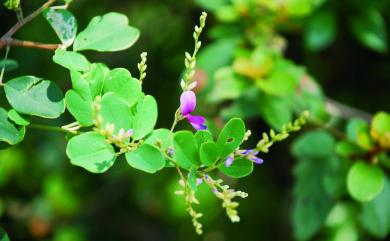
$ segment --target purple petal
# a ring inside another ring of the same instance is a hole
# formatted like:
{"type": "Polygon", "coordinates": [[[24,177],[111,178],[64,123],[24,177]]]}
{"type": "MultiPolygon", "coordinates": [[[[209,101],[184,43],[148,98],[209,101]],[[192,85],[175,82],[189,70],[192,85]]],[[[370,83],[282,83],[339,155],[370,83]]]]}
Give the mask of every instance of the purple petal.
{"type": "Polygon", "coordinates": [[[182,93],[180,99],[180,106],[182,115],[184,115],[184,116],[194,111],[196,106],[196,96],[194,92],[192,91],[186,91],[182,93]]]}
{"type": "Polygon", "coordinates": [[[193,127],[197,130],[203,130],[207,129],[207,126],[203,124],[206,122],[206,121],[204,117],[200,116],[193,116],[189,114],[187,114],[186,117],[187,119],[193,127]]]}
{"type": "Polygon", "coordinates": [[[225,166],[228,167],[232,165],[234,159],[232,158],[234,157],[229,156],[225,161],[225,166]]]}
{"type": "Polygon", "coordinates": [[[265,161],[263,159],[256,157],[252,157],[251,159],[254,163],[259,164],[261,164],[265,161]]]}
{"type": "Polygon", "coordinates": [[[241,154],[245,155],[252,151],[254,149],[246,149],[248,150],[244,150],[241,154]]]}
{"type": "Polygon", "coordinates": [[[199,185],[203,183],[203,180],[201,178],[197,178],[196,180],[196,184],[199,185]]]}

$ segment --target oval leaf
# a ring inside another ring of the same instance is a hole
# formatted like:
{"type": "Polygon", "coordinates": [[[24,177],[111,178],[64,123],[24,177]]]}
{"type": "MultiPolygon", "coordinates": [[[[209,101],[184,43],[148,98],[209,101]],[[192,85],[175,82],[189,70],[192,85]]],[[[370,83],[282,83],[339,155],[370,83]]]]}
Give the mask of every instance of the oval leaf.
{"type": "Polygon", "coordinates": [[[384,183],[384,174],[381,168],[377,166],[370,165],[364,162],[360,161],[354,164],[350,169],[347,176],[347,187],[350,194],[353,198],[359,201],[363,202],[367,202],[372,200],[382,191],[384,183]]]}
{"type": "Polygon", "coordinates": [[[67,51],[59,49],[57,49],[54,56],[53,57],[53,61],[58,64],[68,69],[72,70],[81,71],[85,71],[89,70],[90,66],[89,62],[84,55],[81,54],[76,52],[67,51]]]}
{"type": "Polygon", "coordinates": [[[43,12],[44,17],[49,23],[56,33],[58,37],[61,41],[66,47],[71,46],[76,36],[77,30],[77,23],[76,19],[70,11],[63,9],[57,9],[49,8],[43,12]]]}
{"type": "Polygon", "coordinates": [[[13,108],[20,113],[48,118],[57,118],[64,112],[65,108],[64,98],[61,89],[53,82],[32,76],[21,76],[8,81],[5,85],[5,91],[7,99],[13,108]]]}
{"type": "Polygon", "coordinates": [[[134,139],[138,140],[142,138],[148,134],[153,130],[157,120],[158,114],[157,102],[156,101],[152,96],[147,95],[143,99],[139,101],[136,107],[136,113],[134,116],[133,125],[134,135],[134,139]]]}
{"type": "Polygon", "coordinates": [[[219,150],[219,155],[222,159],[226,157],[236,149],[242,142],[244,138],[245,134],[245,125],[243,121],[241,119],[237,118],[233,118],[225,125],[219,136],[217,141],[217,145],[219,150]]]}
{"type": "Polygon", "coordinates": [[[172,135],[169,129],[156,129],[149,135],[147,137],[144,141],[144,143],[150,144],[152,145],[159,146],[164,149],[168,149],[172,144],[172,135]]]}
{"type": "Polygon", "coordinates": [[[165,165],[165,161],[160,151],[155,147],[149,144],[143,144],[138,148],[134,151],[126,153],[125,156],[128,163],[128,164],[134,168],[144,171],[148,173],[154,173],[162,169],[165,165]]]}
{"type": "Polygon", "coordinates": [[[174,152],[174,156],[177,161],[179,166],[186,169],[190,169],[192,165],[196,165],[197,167],[197,150],[196,141],[194,135],[189,131],[179,131],[174,134],[173,138],[174,152]]]}
{"type": "Polygon", "coordinates": [[[125,15],[118,13],[112,12],[106,14],[102,16],[97,16],[93,18],[89,24],[86,29],[79,33],[76,38],[73,47],[75,51],[90,50],[103,51],[118,51],[126,49],[132,46],[136,41],[139,37],[140,33],[138,29],[128,25],[128,19],[125,15]]]}
{"type": "Polygon", "coordinates": [[[209,166],[216,162],[218,158],[218,149],[217,145],[213,142],[204,142],[200,147],[200,160],[203,165],[208,166],[209,166]]]}
{"type": "Polygon", "coordinates": [[[30,120],[24,116],[21,116],[16,110],[12,109],[8,111],[8,118],[14,122],[15,123],[22,126],[26,126],[30,124],[30,120]]]}
{"type": "Polygon", "coordinates": [[[124,99],[130,106],[134,105],[139,99],[142,94],[141,86],[140,82],[136,79],[132,78],[130,72],[127,70],[122,68],[118,68],[110,71],[107,81],[104,84],[104,93],[113,92],[124,99]]]}
{"type": "Polygon", "coordinates": [[[66,152],[71,161],[72,164],[78,166],[85,168],[88,171],[94,173],[102,173],[108,170],[113,164],[115,160],[115,152],[113,146],[106,141],[105,137],[97,133],[93,132],[88,132],[81,134],[74,137],[69,140],[66,150],[66,152]]]}
{"type": "Polygon", "coordinates": [[[93,104],[92,100],[88,99],[84,99],[79,93],[73,90],[68,90],[65,96],[66,106],[68,110],[72,115],[79,123],[82,126],[89,126],[93,124],[93,107],[92,109],[93,104]]]}
{"type": "Polygon", "coordinates": [[[223,162],[219,166],[219,170],[226,175],[230,177],[237,178],[241,178],[249,175],[253,170],[253,162],[249,160],[244,158],[239,158],[241,159],[235,159],[232,164],[228,167],[227,168],[223,162]]]}
{"type": "MultiPolygon", "coordinates": [[[[0,142],[5,142],[11,145],[14,145],[22,141],[24,137],[25,131],[25,127],[17,128],[13,123],[8,120],[8,115],[7,111],[0,107],[0,142]]],[[[0,148],[4,146],[2,145],[1,144],[0,148]]]]}
{"type": "Polygon", "coordinates": [[[132,114],[130,108],[124,100],[117,95],[113,93],[108,93],[103,96],[101,103],[101,114],[103,118],[103,125],[105,126],[107,123],[114,124],[116,134],[122,127],[127,132],[132,126],[132,114]]]}

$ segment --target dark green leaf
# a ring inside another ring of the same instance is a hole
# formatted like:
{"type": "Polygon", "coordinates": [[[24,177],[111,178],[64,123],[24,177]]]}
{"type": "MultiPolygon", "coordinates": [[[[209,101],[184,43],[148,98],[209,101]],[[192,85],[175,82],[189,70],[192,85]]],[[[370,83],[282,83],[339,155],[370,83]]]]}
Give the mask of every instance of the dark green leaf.
{"type": "Polygon", "coordinates": [[[305,33],[304,38],[306,47],[310,50],[317,51],[325,48],[331,44],[335,39],[337,31],[337,20],[335,15],[333,12],[326,10],[322,10],[314,15],[307,23],[307,27],[305,29],[305,33]]]}
{"type": "Polygon", "coordinates": [[[0,241],[10,241],[9,237],[8,236],[4,229],[0,227],[0,241]]]}
{"type": "Polygon", "coordinates": [[[0,70],[4,68],[5,71],[10,71],[15,69],[19,67],[18,62],[15,60],[10,59],[4,60],[5,59],[1,60],[0,61],[0,70]]]}
{"type": "Polygon", "coordinates": [[[355,36],[361,43],[367,47],[380,53],[386,53],[388,48],[387,41],[386,24],[383,18],[380,14],[378,10],[371,8],[366,8],[365,11],[358,15],[353,16],[350,20],[350,25],[352,32],[355,36]]]}
{"type": "Polygon", "coordinates": [[[361,222],[366,230],[376,237],[380,239],[385,239],[386,236],[389,235],[390,229],[390,181],[386,177],[383,190],[375,199],[370,202],[363,204],[363,210],[361,218],[361,222]]]}

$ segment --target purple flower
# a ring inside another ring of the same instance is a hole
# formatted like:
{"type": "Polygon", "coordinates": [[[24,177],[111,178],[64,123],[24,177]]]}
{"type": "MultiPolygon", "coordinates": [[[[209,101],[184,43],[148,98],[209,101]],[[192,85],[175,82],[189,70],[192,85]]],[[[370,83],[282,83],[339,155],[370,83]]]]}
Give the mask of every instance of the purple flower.
{"type": "Polygon", "coordinates": [[[234,160],[235,159],[231,156],[229,156],[225,161],[225,166],[227,167],[231,166],[234,160]]]}
{"type": "Polygon", "coordinates": [[[255,151],[252,149],[249,149],[242,151],[241,154],[246,156],[248,159],[257,164],[261,164],[265,161],[264,160],[256,156],[259,152],[260,151],[255,151]]]}
{"type": "Polygon", "coordinates": [[[200,116],[194,116],[190,114],[195,110],[196,104],[196,96],[194,92],[192,91],[187,91],[183,92],[180,98],[180,105],[181,113],[189,122],[196,130],[204,130],[208,128],[205,124],[206,121],[204,117],[200,116]]]}

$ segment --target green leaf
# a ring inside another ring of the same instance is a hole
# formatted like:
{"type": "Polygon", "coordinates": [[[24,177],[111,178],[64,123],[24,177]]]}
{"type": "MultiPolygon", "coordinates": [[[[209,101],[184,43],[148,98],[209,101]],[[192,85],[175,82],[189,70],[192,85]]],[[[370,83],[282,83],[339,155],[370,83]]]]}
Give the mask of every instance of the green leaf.
{"type": "Polygon", "coordinates": [[[352,142],[348,141],[341,141],[337,143],[336,148],[336,153],[341,156],[344,157],[350,157],[354,155],[362,155],[366,153],[366,151],[361,148],[356,144],[352,142]]]}
{"type": "Polygon", "coordinates": [[[306,133],[295,141],[292,149],[294,156],[299,160],[293,171],[294,177],[293,202],[292,221],[293,219],[294,237],[298,240],[308,240],[316,234],[322,227],[331,209],[335,202],[335,200],[329,196],[324,184],[328,181],[324,180],[328,175],[330,167],[337,160],[333,152],[335,143],[334,138],[328,133],[324,131],[314,131],[306,133]]]}
{"type": "Polygon", "coordinates": [[[141,86],[140,82],[136,79],[131,77],[131,75],[129,71],[125,69],[121,68],[117,68],[110,71],[109,76],[107,80],[104,84],[104,92],[106,93],[111,92],[115,93],[121,97],[131,106],[135,104],[138,101],[142,94],[141,86]]]}
{"type": "Polygon", "coordinates": [[[32,76],[21,76],[8,81],[5,85],[5,91],[7,99],[13,108],[19,113],[43,117],[46,118],[57,118],[64,112],[65,106],[63,94],[60,88],[53,82],[32,76]]]}
{"type": "Polygon", "coordinates": [[[215,80],[216,78],[214,89],[209,95],[209,100],[217,102],[225,100],[234,99],[238,98],[244,90],[248,88],[249,84],[243,77],[236,74],[234,72],[230,67],[224,67],[217,70],[215,74],[215,80]]]}
{"type": "Polygon", "coordinates": [[[270,126],[275,129],[280,130],[281,127],[292,120],[292,111],[286,98],[282,98],[274,96],[265,95],[261,95],[258,99],[258,108],[261,115],[270,126]]]}
{"type": "Polygon", "coordinates": [[[358,15],[353,16],[350,20],[350,25],[352,32],[355,36],[362,44],[371,49],[380,53],[384,53],[388,51],[387,41],[386,24],[383,18],[380,14],[378,10],[371,8],[366,8],[365,11],[358,15]]]}
{"type": "Polygon", "coordinates": [[[65,46],[67,47],[71,46],[76,36],[77,30],[77,21],[73,14],[69,11],[64,9],[58,9],[48,8],[50,9],[46,9],[43,13],[44,18],[47,20],[56,33],[58,37],[65,46]]]}
{"type": "Polygon", "coordinates": [[[80,72],[73,70],[70,71],[71,76],[72,86],[75,91],[86,100],[92,101],[93,99],[91,93],[90,87],[88,82],[87,81],[80,72]]]}
{"type": "Polygon", "coordinates": [[[316,51],[324,49],[328,46],[335,40],[337,31],[337,22],[336,15],[332,11],[326,10],[322,10],[314,15],[307,23],[307,27],[305,29],[304,38],[306,47],[312,51],[316,51]]]}
{"type": "Polygon", "coordinates": [[[94,173],[102,173],[106,171],[114,164],[115,158],[115,152],[113,146],[107,142],[104,136],[94,132],[87,132],[82,134],[81,134],[74,137],[69,140],[66,150],[66,152],[71,161],[72,164],[78,166],[85,168],[88,171],[94,173]]]}
{"type": "Polygon", "coordinates": [[[155,147],[149,144],[142,144],[141,146],[134,151],[125,153],[125,156],[128,163],[128,164],[134,168],[144,171],[148,173],[154,173],[162,169],[165,165],[165,161],[160,151],[155,147]]]}
{"type": "Polygon", "coordinates": [[[148,95],[138,102],[136,108],[136,112],[134,116],[133,125],[134,134],[133,137],[137,140],[142,138],[151,132],[152,132],[156,123],[158,115],[158,112],[157,103],[153,96],[148,95]]]}
{"type": "Polygon", "coordinates": [[[203,165],[208,166],[209,166],[216,162],[218,158],[218,148],[215,142],[206,142],[200,145],[200,151],[199,156],[200,154],[200,160],[203,165]]]}
{"type": "Polygon", "coordinates": [[[115,133],[117,133],[122,127],[126,132],[132,128],[132,115],[131,110],[127,103],[120,97],[114,93],[108,93],[103,96],[101,103],[101,114],[103,118],[103,125],[104,127],[107,123],[114,124],[115,128],[115,133]]]}
{"type": "Polygon", "coordinates": [[[224,162],[222,162],[219,166],[219,170],[226,175],[233,178],[241,178],[247,176],[252,173],[253,169],[253,162],[250,160],[243,158],[238,158],[240,159],[235,159],[232,164],[228,167],[226,167],[224,162]]]}
{"type": "Polygon", "coordinates": [[[210,10],[214,11],[223,6],[230,3],[226,0],[215,0],[211,1],[207,0],[195,0],[196,3],[202,7],[208,10],[210,10]]]}
{"type": "Polygon", "coordinates": [[[106,51],[118,51],[126,49],[132,46],[136,41],[139,37],[140,33],[138,29],[128,25],[128,19],[125,15],[118,13],[112,12],[106,14],[102,16],[97,16],[92,19],[86,29],[79,33],[76,38],[73,47],[75,51],[90,50],[94,50],[103,52],[106,51]]]}
{"type": "Polygon", "coordinates": [[[5,59],[1,60],[0,61],[0,70],[4,68],[5,72],[14,70],[15,69],[19,67],[19,65],[17,61],[15,60],[10,59],[4,60],[5,59]]]}
{"type": "Polygon", "coordinates": [[[0,227],[0,241],[10,241],[9,237],[8,236],[4,229],[0,227]]]}
{"type": "Polygon", "coordinates": [[[188,183],[191,189],[195,191],[196,191],[197,187],[197,168],[194,166],[193,165],[190,169],[189,173],[188,174],[188,183]]]}
{"type": "Polygon", "coordinates": [[[181,167],[189,170],[192,165],[198,166],[197,156],[198,152],[194,135],[189,131],[179,131],[174,134],[173,138],[174,152],[174,156],[177,161],[178,161],[178,165],[181,167]]]}
{"type": "Polygon", "coordinates": [[[70,90],[66,92],[65,98],[66,106],[68,110],[72,115],[79,123],[82,126],[89,126],[93,124],[93,103],[91,99],[85,99],[77,92],[73,90],[70,90]]]}
{"type": "Polygon", "coordinates": [[[384,183],[385,177],[382,169],[378,166],[371,165],[361,161],[355,163],[350,169],[348,173],[347,180],[347,185],[348,191],[353,198],[358,201],[363,202],[368,202],[374,199],[382,191],[384,183]]]}
{"type": "Polygon", "coordinates": [[[199,147],[200,147],[202,143],[209,142],[213,142],[213,137],[210,131],[208,130],[200,130],[195,133],[195,138],[197,142],[198,146],[199,147]]]}
{"type": "Polygon", "coordinates": [[[88,71],[90,67],[90,63],[89,62],[82,54],[75,52],[67,51],[59,49],[57,49],[54,56],[53,57],[53,61],[58,64],[70,70],[83,71],[88,71]]]}
{"type": "Polygon", "coordinates": [[[98,63],[94,63],[90,65],[90,70],[83,75],[83,77],[87,82],[89,86],[92,98],[94,98],[99,95],[101,95],[103,90],[104,84],[106,80],[108,77],[110,71],[108,67],[107,68],[104,64],[98,63]]]}
{"type": "Polygon", "coordinates": [[[12,109],[8,111],[8,118],[14,122],[15,123],[22,126],[26,126],[30,124],[30,120],[26,117],[19,114],[16,110],[12,109]]]}
{"type": "Polygon", "coordinates": [[[361,218],[361,222],[364,228],[370,233],[376,237],[380,239],[385,239],[388,234],[389,236],[390,230],[390,182],[387,177],[385,180],[383,191],[373,200],[370,202],[362,204],[363,209],[361,218]]]}
{"type": "Polygon", "coordinates": [[[384,147],[390,148],[390,114],[389,114],[385,112],[380,112],[376,114],[375,115],[372,120],[370,133],[372,138],[377,141],[384,147]]]}
{"type": "Polygon", "coordinates": [[[233,118],[225,125],[220,134],[217,141],[217,144],[220,158],[224,159],[225,158],[230,154],[238,147],[239,147],[243,140],[245,135],[245,125],[243,121],[241,119],[237,118],[233,118]]]}
{"type": "Polygon", "coordinates": [[[172,136],[173,136],[170,131],[170,130],[161,128],[163,129],[157,129],[153,131],[150,135],[148,135],[144,141],[144,143],[145,143],[157,146],[160,145],[161,148],[165,149],[169,148],[172,144],[172,136]]]}
{"type": "Polygon", "coordinates": [[[368,150],[372,148],[373,144],[370,136],[369,131],[368,123],[365,121],[361,119],[351,119],[348,123],[346,128],[346,132],[348,139],[354,142],[363,149],[368,150]]]}
{"type": "MultiPolygon", "coordinates": [[[[5,142],[11,145],[14,145],[22,141],[24,137],[25,133],[25,127],[23,126],[19,128],[16,127],[13,123],[8,120],[8,114],[6,110],[0,107],[0,142],[5,142]]],[[[0,143],[0,148],[2,148],[4,144],[0,143]]]]}

